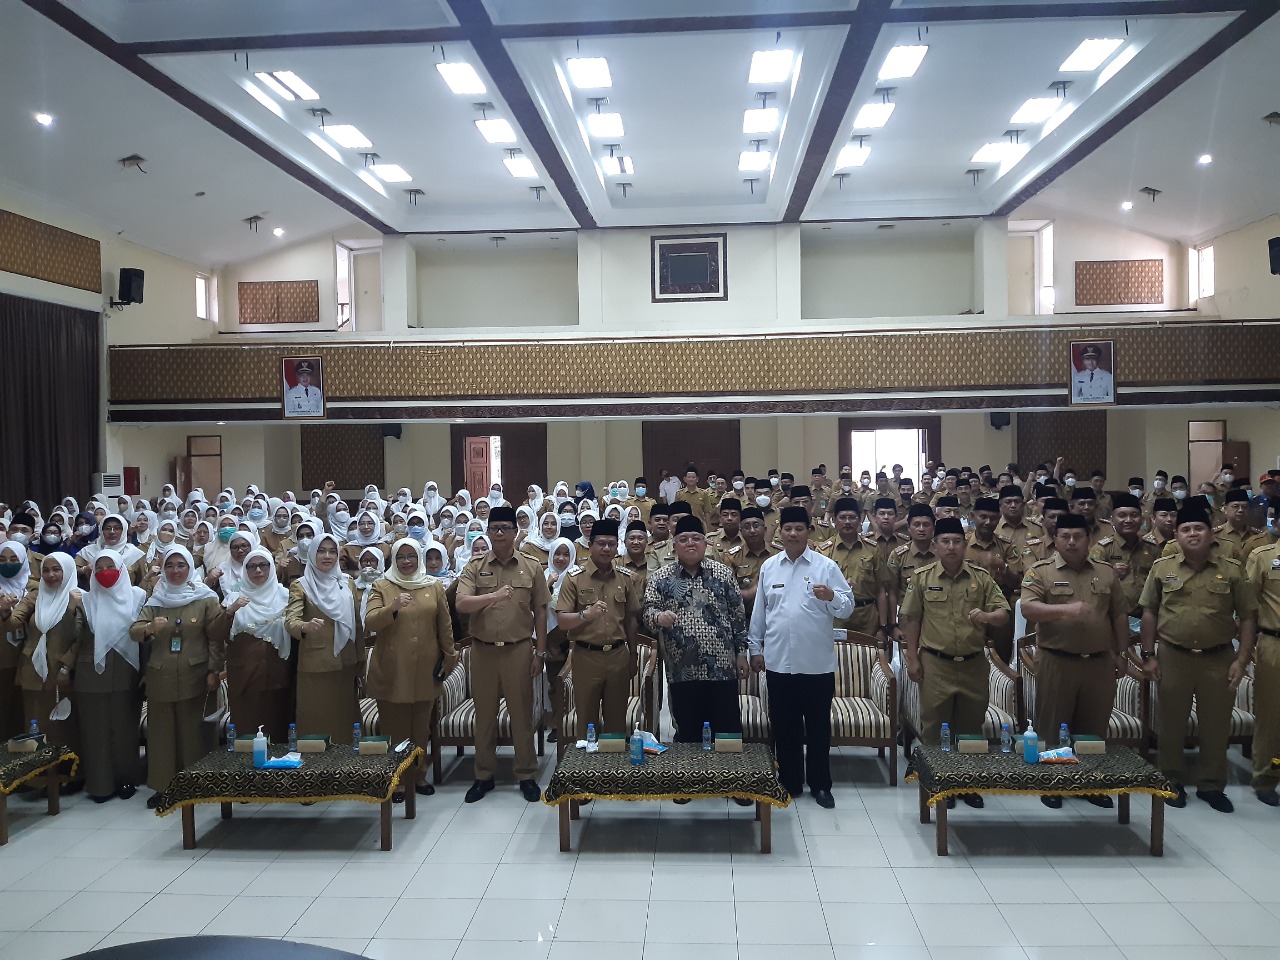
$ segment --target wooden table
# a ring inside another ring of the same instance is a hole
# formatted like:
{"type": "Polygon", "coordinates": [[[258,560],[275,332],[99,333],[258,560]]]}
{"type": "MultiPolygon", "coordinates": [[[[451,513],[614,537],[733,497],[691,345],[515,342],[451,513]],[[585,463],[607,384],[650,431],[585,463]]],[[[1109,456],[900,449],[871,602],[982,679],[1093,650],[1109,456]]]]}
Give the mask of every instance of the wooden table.
{"type": "Polygon", "coordinates": [[[632,765],[626,753],[590,753],[573,747],[564,754],[544,794],[544,803],[558,808],[560,851],[571,851],[571,821],[579,819],[579,804],[585,800],[612,800],[641,801],[719,798],[746,798],[755,802],[755,818],[760,824],[760,850],[766,854],[771,852],[771,808],[789,806],[790,798],[778,780],[772,754],[765,744],[745,744],[742,753],[723,753],[703,750],[700,744],[676,743],[660,756],[647,756],[643,765],[632,765]]]}
{"type": "MultiPolygon", "coordinates": [[[[234,803],[305,803],[347,800],[381,805],[381,850],[391,851],[393,794],[403,786],[405,819],[416,818],[416,795],[410,774],[424,756],[423,750],[411,744],[405,751],[378,756],[357,754],[349,745],[332,745],[322,753],[304,753],[300,769],[254,769],[251,754],[216,750],[177,774],[163,793],[156,811],[159,817],[180,809],[184,850],[196,848],[195,806],[204,803],[220,803],[222,820],[231,820],[234,803]]],[[[285,747],[271,747],[272,756],[283,756],[285,747]]]]}
{"type": "Polygon", "coordinates": [[[929,824],[931,808],[936,809],[936,847],[938,856],[948,856],[948,812],[946,799],[967,794],[1021,794],[1031,796],[1081,796],[1106,794],[1117,796],[1118,823],[1130,823],[1130,795],[1140,792],[1151,796],[1150,855],[1163,856],[1164,801],[1176,797],[1176,790],[1160,771],[1130,748],[1109,746],[1106,754],[1081,756],[1076,764],[1026,764],[1020,754],[985,753],[981,754],[943,753],[939,747],[916,747],[911,761],[919,783],[920,823],[929,824]]]}
{"type": "Polygon", "coordinates": [[[8,838],[8,796],[24,784],[45,789],[47,800],[47,814],[55,817],[60,811],[60,786],[75,775],[79,760],[78,756],[61,745],[47,745],[32,753],[12,753],[0,748],[0,846],[7,844],[8,838]],[[66,774],[59,773],[59,768],[66,762],[71,762],[70,772],[66,774]]]}

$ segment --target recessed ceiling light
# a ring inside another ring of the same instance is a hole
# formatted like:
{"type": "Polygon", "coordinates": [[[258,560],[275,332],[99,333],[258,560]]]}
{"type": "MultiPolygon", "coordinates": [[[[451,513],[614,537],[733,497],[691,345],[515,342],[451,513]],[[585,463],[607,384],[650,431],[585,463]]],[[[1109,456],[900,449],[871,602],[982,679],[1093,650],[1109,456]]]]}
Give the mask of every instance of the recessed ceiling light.
{"type": "Polygon", "coordinates": [[[288,87],[303,101],[312,101],[320,99],[319,94],[292,71],[274,71],[275,78],[288,87]]]}
{"type": "Polygon", "coordinates": [[[273,229],[273,235],[277,237],[283,237],[285,233],[285,229],[281,227],[277,227],[273,229]]]}
{"type": "Polygon", "coordinates": [[[41,112],[35,114],[34,118],[37,123],[43,126],[50,126],[53,122],[54,119],[52,115],[41,112]]]}
{"type": "Polygon", "coordinates": [[[1133,202],[1128,200],[1124,200],[1120,206],[1122,211],[1127,211],[1131,210],[1133,206],[1133,202]]]}
{"type": "Polygon", "coordinates": [[[570,58],[566,62],[570,78],[574,86],[579,89],[590,89],[607,88],[612,86],[611,74],[606,59],[601,57],[591,58],[570,58]]]}
{"type": "Polygon", "coordinates": [[[474,121],[486,141],[493,144],[504,143],[514,143],[518,140],[515,132],[509,121],[499,118],[487,118],[474,121]]]}
{"type": "Polygon", "coordinates": [[[768,169],[771,162],[771,151],[766,150],[741,151],[738,166],[740,172],[760,172],[768,169]]]}
{"type": "Polygon", "coordinates": [[[437,63],[436,68],[453,93],[463,95],[477,95],[486,93],[487,89],[477,72],[469,63],[461,62],[452,63],[437,63]]]}
{"type": "Polygon", "coordinates": [[[633,159],[629,156],[610,156],[601,158],[601,166],[606,175],[614,176],[618,175],[634,173],[633,159]]]}
{"type": "Polygon", "coordinates": [[[587,129],[591,135],[598,138],[609,137],[622,137],[624,133],[622,119],[620,113],[592,113],[587,116],[586,123],[587,129]]]}
{"type": "Polygon", "coordinates": [[[1046,137],[1055,130],[1069,117],[1075,112],[1077,105],[1068,101],[1062,105],[1044,124],[1042,128],[1042,137],[1046,137]]]}
{"type": "Polygon", "coordinates": [[[538,174],[533,163],[528,157],[519,155],[506,158],[503,162],[511,175],[516,178],[536,178],[538,174]]]}
{"type": "Polygon", "coordinates": [[[294,93],[271,74],[266,72],[256,72],[255,77],[269,89],[278,96],[287,101],[292,101],[296,99],[294,93]]]}
{"type": "Polygon", "coordinates": [[[1213,163],[1213,156],[1207,153],[1201,155],[1197,161],[1199,165],[1206,166],[1213,163]]]}
{"type": "Polygon", "coordinates": [[[779,123],[779,109],[774,107],[747,109],[744,113],[742,132],[747,134],[775,132],[779,123]]]}
{"type": "Polygon", "coordinates": [[[398,183],[411,182],[412,178],[399,164],[390,164],[379,163],[370,165],[369,169],[385,183],[398,183]]]}
{"type": "Polygon", "coordinates": [[[1089,72],[1098,68],[1117,49],[1124,43],[1123,39],[1085,39],[1059,67],[1061,72],[1089,72]]]}
{"type": "Polygon", "coordinates": [[[1011,144],[1005,141],[985,143],[972,157],[970,162],[977,163],[998,163],[1003,161],[1011,144]]]}
{"type": "Polygon", "coordinates": [[[359,169],[357,174],[367,185],[386,198],[387,194],[381,182],[367,169],[359,169]]]}
{"type": "Polygon", "coordinates": [[[869,146],[854,144],[848,144],[841,149],[836,160],[836,170],[863,166],[869,157],[871,150],[869,146]]]}
{"type": "Polygon", "coordinates": [[[242,83],[245,90],[257,101],[279,117],[283,118],[283,111],[279,104],[255,84],[248,80],[243,80],[242,83]]]}
{"type": "Polygon", "coordinates": [[[325,153],[335,161],[342,162],[342,156],[332,144],[315,132],[307,132],[308,138],[325,153]]]}
{"type": "Polygon", "coordinates": [[[899,45],[893,47],[886,56],[878,74],[878,80],[906,79],[914,76],[921,64],[928,50],[928,45],[899,45]]]}
{"type": "Polygon", "coordinates": [[[1109,61],[1098,74],[1095,91],[1106,83],[1124,68],[1138,54],[1139,44],[1132,43],[1109,61]]]}
{"type": "Polygon", "coordinates": [[[1010,123],[1041,123],[1047,120],[1057,112],[1062,103],[1061,99],[1054,97],[1041,97],[1027,99],[1018,109],[1010,119],[1010,123]]]}
{"type": "Polygon", "coordinates": [[[884,127],[896,107],[895,103],[874,102],[866,104],[859,109],[854,121],[854,127],[860,129],[872,129],[884,127]]]}
{"type": "Polygon", "coordinates": [[[327,125],[322,129],[326,135],[340,146],[351,149],[368,149],[372,147],[372,142],[354,126],[348,124],[327,125]]]}
{"type": "Polygon", "coordinates": [[[776,49],[774,50],[761,50],[753,52],[749,73],[748,84],[781,83],[790,77],[795,57],[793,51],[788,49],[776,49]]]}

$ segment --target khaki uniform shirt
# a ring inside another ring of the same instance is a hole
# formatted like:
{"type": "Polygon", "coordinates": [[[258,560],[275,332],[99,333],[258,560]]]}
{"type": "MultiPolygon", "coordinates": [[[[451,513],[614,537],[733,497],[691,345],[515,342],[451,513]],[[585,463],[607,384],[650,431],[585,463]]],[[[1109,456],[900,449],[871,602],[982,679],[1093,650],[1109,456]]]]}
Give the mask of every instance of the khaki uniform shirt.
{"type": "Polygon", "coordinates": [[[1233,558],[1243,561],[1245,557],[1244,547],[1246,542],[1259,532],[1246,526],[1242,532],[1237,532],[1228,524],[1223,524],[1213,529],[1214,537],[1233,558]]]}
{"type": "Polygon", "coordinates": [[[297,645],[297,669],[299,673],[324,673],[335,672],[354,665],[362,676],[365,669],[365,633],[360,618],[361,596],[353,582],[349,580],[354,612],[355,634],[351,642],[347,643],[336,658],[333,653],[334,641],[334,621],[317,607],[307,595],[304,582],[299,578],[289,586],[289,599],[285,614],[285,628],[297,645]],[[324,619],[324,625],[318,629],[303,629],[309,621],[317,618],[324,619]]]}
{"type": "Polygon", "coordinates": [[[880,590],[888,586],[890,581],[888,569],[875,546],[861,538],[856,538],[852,546],[847,545],[838,537],[817,550],[821,554],[830,558],[836,563],[851,588],[855,601],[878,600],[880,590]]]}
{"type": "Polygon", "coordinates": [[[760,569],[764,561],[780,552],[766,542],[759,553],[752,553],[744,543],[730,548],[723,556],[723,562],[732,568],[740,590],[750,589],[758,580],[760,569]]]}
{"type": "Polygon", "coordinates": [[[369,697],[398,704],[407,704],[434,701],[443,692],[443,683],[435,681],[434,674],[438,663],[442,666],[442,676],[447,677],[457,660],[452,621],[444,587],[438,579],[429,576],[425,585],[410,592],[391,580],[378,580],[370,590],[366,604],[365,629],[378,635],[369,664],[365,694],[369,697]],[[401,592],[409,592],[414,602],[402,610],[394,611],[390,607],[401,592]]]}
{"type": "Polygon", "coordinates": [[[1138,538],[1131,548],[1119,536],[1103,538],[1089,552],[1089,560],[1110,565],[1125,564],[1129,568],[1122,578],[1117,574],[1118,588],[1124,598],[1126,611],[1136,611],[1139,605],[1138,601],[1150,570],[1162,550],[1150,535],[1138,538]]]}
{"type": "Polygon", "coordinates": [[[1101,616],[1095,620],[1068,620],[1039,623],[1035,625],[1038,645],[1044,648],[1082,654],[1114,652],[1114,630],[1112,624],[1116,617],[1127,615],[1130,608],[1114,572],[1107,562],[1088,559],[1080,571],[1072,569],[1060,555],[1038,562],[1025,573],[1022,582],[1022,599],[1051,604],[1065,604],[1080,600],[1090,605],[1101,616]]]}
{"type": "Polygon", "coordinates": [[[481,557],[472,559],[464,567],[458,578],[457,596],[482,596],[493,593],[505,586],[511,586],[514,592],[511,600],[496,603],[469,614],[469,633],[482,643],[514,643],[531,639],[534,633],[534,611],[546,607],[551,597],[543,570],[535,561],[516,551],[507,562],[501,561],[493,551],[481,557]]]}
{"type": "Polygon", "coordinates": [[[1094,526],[1089,529],[1091,547],[1095,546],[1103,539],[1117,536],[1113,526],[1109,521],[1100,520],[1096,520],[1094,526]]]}
{"type": "Polygon", "coordinates": [[[647,496],[643,498],[632,497],[624,501],[624,514],[630,507],[634,506],[639,508],[641,512],[641,519],[647,524],[649,520],[652,508],[656,505],[657,501],[647,496]]]}
{"type": "Polygon", "coordinates": [[[1247,580],[1256,597],[1258,608],[1258,627],[1272,634],[1280,633],[1280,543],[1254,550],[1249,556],[1245,564],[1247,580]]]}
{"type": "Polygon", "coordinates": [[[608,608],[607,616],[594,617],[575,630],[567,631],[572,640],[596,646],[614,645],[625,642],[627,635],[626,624],[638,615],[643,605],[643,588],[639,578],[626,567],[597,568],[589,558],[585,563],[571,567],[566,573],[556,605],[557,614],[578,613],[600,600],[604,600],[608,608]]]}
{"type": "MultiPolygon", "coordinates": [[[[990,572],[994,569],[999,570],[1001,566],[1009,564],[1009,555],[1014,552],[1004,543],[993,535],[991,541],[984,544],[977,539],[976,531],[971,530],[966,537],[966,545],[965,560],[983,567],[990,572]]],[[[1016,553],[1013,560],[1016,562],[1016,553]]]]}
{"type": "Polygon", "coordinates": [[[988,612],[1009,609],[1009,605],[992,577],[984,569],[966,562],[954,576],[947,574],[940,561],[916,569],[910,580],[902,603],[900,616],[904,619],[921,621],[920,645],[948,656],[965,656],[982,652],[986,644],[986,625],[972,623],[967,616],[975,608],[988,612]]]}
{"type": "Polygon", "coordinates": [[[674,550],[674,540],[669,539],[656,546],[651,545],[646,552],[648,572],[654,572],[669,563],[674,561],[675,557],[674,550]]]}
{"type": "MultiPolygon", "coordinates": [[[[614,559],[614,567],[626,567],[634,576],[639,578],[642,596],[647,583],[649,572],[647,558],[638,565],[631,561],[628,554],[614,559]]],[[[719,559],[712,550],[708,548],[707,559],[719,559]]]]}
{"type": "Polygon", "coordinates": [[[699,487],[691,490],[683,485],[676,495],[675,500],[689,503],[695,515],[704,520],[709,517],[715,501],[714,491],[699,487]]]}
{"type": "Polygon", "coordinates": [[[1243,563],[1256,550],[1276,545],[1277,539],[1270,532],[1265,530],[1252,535],[1246,539],[1241,549],[1239,558],[1243,563]]]}
{"type": "MultiPolygon", "coordinates": [[[[1096,493],[1096,505],[1095,516],[1100,520],[1110,520],[1114,508],[1112,496],[1108,493],[1104,492],[1096,493]]],[[[1148,509],[1143,512],[1149,512],[1148,509]]]]}
{"type": "Polygon", "coordinates": [[[168,619],[168,625],[151,639],[151,654],[147,661],[145,680],[148,700],[155,702],[176,702],[205,696],[207,692],[207,673],[223,670],[225,647],[232,618],[214,597],[206,597],[179,608],[172,609],[145,605],[131,629],[131,636],[139,643],[151,633],[153,619],[160,617],[168,619]],[[178,650],[173,649],[173,638],[178,638],[178,650]]]}
{"type": "Polygon", "coordinates": [[[892,535],[885,535],[878,533],[869,534],[862,539],[866,542],[874,546],[883,562],[887,563],[888,558],[894,549],[910,542],[909,536],[899,532],[892,535]]]}
{"type": "MultiPolygon", "coordinates": [[[[64,617],[49,629],[47,635],[42,633],[36,625],[34,616],[39,588],[28,593],[12,610],[9,619],[3,623],[6,631],[25,630],[25,639],[20,649],[16,685],[25,691],[43,690],[44,682],[35,671],[32,658],[42,636],[46,636],[47,678],[54,678],[62,667],[73,672],[81,645],[86,637],[92,647],[92,636],[88,631],[81,601],[70,600],[64,617]]],[[[34,718],[43,724],[45,717],[34,718]]]]}
{"type": "Polygon", "coordinates": [[[900,602],[905,595],[907,585],[915,570],[937,561],[937,556],[931,548],[918,552],[914,542],[910,542],[891,551],[887,564],[890,586],[900,602]]]}
{"type": "Polygon", "coordinates": [[[1188,649],[1208,649],[1231,643],[1237,633],[1236,617],[1249,618],[1254,616],[1258,607],[1256,596],[1245,580],[1243,565],[1229,557],[1211,554],[1204,568],[1197,572],[1190,567],[1181,553],[1157,559],[1152,568],[1140,598],[1141,606],[1157,613],[1157,639],[1188,649]]]}

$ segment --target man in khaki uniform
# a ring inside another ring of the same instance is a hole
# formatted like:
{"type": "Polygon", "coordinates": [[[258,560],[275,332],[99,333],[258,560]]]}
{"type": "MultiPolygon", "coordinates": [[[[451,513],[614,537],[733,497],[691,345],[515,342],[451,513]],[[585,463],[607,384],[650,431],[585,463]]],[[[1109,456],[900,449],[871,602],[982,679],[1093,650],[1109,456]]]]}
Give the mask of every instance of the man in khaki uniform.
{"type": "MultiPolygon", "coordinates": [[[[968,533],[965,559],[987,570],[1000,587],[1008,603],[1011,585],[1010,576],[1010,559],[1014,561],[1016,571],[1017,553],[994,535],[995,528],[1001,517],[999,500],[989,497],[981,497],[974,504],[972,515],[972,527],[968,533]]],[[[1013,653],[1014,630],[1012,616],[1002,627],[992,630],[989,635],[996,652],[1006,665],[1011,662],[1013,653]]],[[[1017,582],[1018,572],[1012,573],[1013,583],[1017,582]]]]}
{"type": "Polygon", "coordinates": [[[741,546],[743,542],[740,532],[740,523],[742,507],[742,502],[734,497],[727,497],[720,501],[719,510],[720,526],[718,532],[707,537],[708,547],[713,550],[712,559],[720,560],[725,551],[735,546],[741,546]]]}
{"type": "Polygon", "coordinates": [[[650,536],[646,553],[651,571],[663,565],[661,557],[662,552],[672,546],[669,530],[670,504],[659,502],[652,507],[648,524],[650,536]]]}
{"type": "Polygon", "coordinates": [[[884,640],[886,625],[889,621],[886,589],[889,584],[888,570],[876,548],[860,536],[861,516],[858,501],[850,496],[835,500],[833,508],[837,536],[814,549],[835,562],[852,589],[854,608],[848,617],[835,621],[835,628],[855,630],[884,640]]]}
{"type": "Polygon", "coordinates": [[[657,501],[648,495],[649,491],[647,480],[644,476],[635,477],[635,484],[633,488],[633,495],[624,502],[624,512],[632,506],[638,507],[641,512],[641,518],[647,525],[651,512],[657,501]]]}
{"type": "Polygon", "coordinates": [[[1178,500],[1171,498],[1162,498],[1153,502],[1150,517],[1150,530],[1147,536],[1162,554],[1168,543],[1176,543],[1175,531],[1178,500]]]}
{"type": "Polygon", "coordinates": [[[749,619],[758,587],[760,569],[764,561],[778,552],[768,543],[768,533],[763,513],[758,507],[748,507],[741,513],[740,528],[743,544],[732,547],[723,555],[723,562],[732,567],[749,619]]]}
{"type": "MultiPolygon", "coordinates": [[[[1008,605],[994,580],[985,570],[964,560],[965,534],[958,518],[942,518],[935,524],[935,547],[940,560],[916,570],[908,585],[901,609],[905,639],[904,661],[910,678],[920,686],[921,741],[929,746],[939,744],[942,723],[948,723],[953,738],[963,734],[981,736],[989,698],[989,668],[985,654],[987,628],[999,626],[1010,618],[1008,605]]],[[[969,806],[983,807],[981,796],[972,794],[963,797],[969,806]]]]}
{"type": "MultiPolygon", "coordinates": [[[[789,505],[803,508],[808,512],[811,520],[808,543],[811,548],[821,553],[821,546],[835,537],[835,526],[827,521],[815,505],[814,496],[810,488],[803,485],[796,485],[791,488],[789,505]]],[[[780,540],[773,545],[782,550],[782,545],[780,540]]]]}
{"type": "Polygon", "coordinates": [[[1096,495],[1091,487],[1077,487],[1072,490],[1069,506],[1069,512],[1084,517],[1090,537],[1090,546],[1096,545],[1098,541],[1106,537],[1115,535],[1111,522],[1098,520],[1096,516],[1096,495]]]}
{"type": "Polygon", "coordinates": [[[892,551],[908,542],[909,538],[905,532],[899,530],[898,504],[890,498],[878,498],[875,503],[875,508],[871,518],[870,531],[864,539],[875,547],[882,562],[886,562],[892,551]]]}
{"type": "Polygon", "coordinates": [[[994,534],[1005,546],[1011,573],[1020,579],[1022,573],[1036,561],[1038,552],[1043,548],[1045,537],[1043,526],[1026,518],[1026,504],[1021,488],[1013,484],[1007,484],[999,490],[1001,519],[997,525],[994,534]]]}
{"type": "Polygon", "coordinates": [[[1229,555],[1241,561],[1245,559],[1244,544],[1261,531],[1249,529],[1247,522],[1248,504],[1249,499],[1245,490],[1238,488],[1226,491],[1223,508],[1227,521],[1213,530],[1214,537],[1229,555]]]}
{"type": "MultiPolygon", "coordinates": [[[[1106,738],[1114,700],[1117,675],[1123,674],[1128,640],[1128,604],[1112,566],[1090,558],[1087,526],[1083,516],[1065,515],[1058,523],[1055,535],[1055,557],[1035,563],[1022,580],[1022,613],[1037,630],[1035,726],[1045,741],[1056,746],[1059,727],[1066,722],[1070,732],[1106,738]]],[[[1095,805],[1107,808],[1114,806],[1110,795],[1090,795],[1085,798],[1095,805]]],[[[1042,803],[1053,809],[1062,807],[1061,796],[1041,796],[1042,803]]]]}
{"type": "Polygon", "coordinates": [[[1280,543],[1255,549],[1246,560],[1246,578],[1258,601],[1258,637],[1254,670],[1254,725],[1252,786],[1261,802],[1273,807],[1280,806],[1280,795],[1276,792],[1280,776],[1271,766],[1272,759],[1280,754],[1280,543]]]}
{"type": "Polygon", "coordinates": [[[904,642],[904,636],[894,612],[899,610],[911,578],[916,570],[936,561],[938,556],[934,550],[935,515],[927,504],[912,504],[909,509],[906,529],[910,538],[909,542],[891,551],[887,564],[889,577],[889,584],[887,589],[889,610],[894,622],[889,623],[891,640],[900,645],[904,642]]]}
{"type": "Polygon", "coordinates": [[[515,549],[516,513],[512,507],[497,506],[491,509],[487,530],[492,547],[488,553],[467,563],[458,578],[456,596],[457,612],[469,617],[469,633],[474,637],[470,657],[470,677],[475,706],[475,780],[464,799],[472,804],[494,789],[499,698],[506,697],[515,754],[514,772],[522,794],[529,803],[540,799],[534,743],[533,704],[533,678],[542,672],[546,657],[547,607],[551,597],[541,565],[515,549]]]}
{"type": "Polygon", "coordinates": [[[1152,565],[1159,556],[1161,549],[1151,536],[1139,537],[1139,531],[1142,521],[1141,502],[1128,493],[1116,495],[1113,505],[1112,525],[1116,535],[1102,538],[1094,545],[1089,555],[1089,560],[1108,564],[1114,570],[1118,582],[1117,587],[1123,596],[1128,615],[1140,617],[1141,611],[1138,601],[1152,565]]]}
{"type": "Polygon", "coordinates": [[[632,521],[627,526],[624,541],[625,553],[615,558],[613,562],[615,566],[630,568],[633,574],[642,578],[642,591],[645,578],[648,572],[648,537],[647,528],[642,521],[632,521]]]}
{"type": "Polygon", "coordinates": [[[1234,807],[1223,791],[1227,781],[1227,749],[1234,693],[1246,671],[1254,647],[1257,598],[1245,579],[1243,565],[1219,552],[1215,556],[1208,514],[1203,505],[1193,502],[1178,512],[1176,534],[1180,552],[1155,561],[1140,600],[1143,609],[1141,640],[1145,673],[1159,686],[1158,733],[1158,764],[1167,777],[1178,786],[1178,796],[1168,804],[1178,808],[1186,805],[1184,747],[1193,695],[1196,701],[1199,734],[1198,797],[1220,812],[1231,812],[1234,807]],[[1240,641],[1238,651],[1232,643],[1237,634],[1240,641]]]}
{"type": "Polygon", "coordinates": [[[1112,495],[1105,491],[1105,475],[1103,471],[1094,469],[1091,474],[1090,485],[1095,492],[1096,504],[1096,515],[1098,519],[1111,519],[1114,504],[1112,495]]]}
{"type": "Polygon", "coordinates": [[[579,737],[585,735],[588,724],[594,724],[598,733],[627,734],[626,715],[630,684],[637,667],[636,651],[638,643],[637,618],[644,602],[639,580],[627,567],[615,567],[612,562],[617,550],[618,526],[616,519],[600,519],[593,528],[590,544],[590,559],[567,570],[556,606],[557,619],[573,640],[570,656],[579,737]]]}
{"type": "Polygon", "coordinates": [[[711,509],[714,493],[711,489],[698,486],[699,474],[696,468],[690,463],[684,474],[684,484],[676,494],[675,501],[689,504],[694,515],[705,520],[711,509]]]}

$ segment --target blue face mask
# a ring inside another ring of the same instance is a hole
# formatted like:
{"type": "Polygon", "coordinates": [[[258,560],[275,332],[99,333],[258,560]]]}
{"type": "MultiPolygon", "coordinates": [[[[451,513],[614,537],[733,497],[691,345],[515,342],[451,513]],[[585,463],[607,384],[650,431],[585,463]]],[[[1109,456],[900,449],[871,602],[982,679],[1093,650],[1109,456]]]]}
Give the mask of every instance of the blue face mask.
{"type": "Polygon", "coordinates": [[[465,536],[465,542],[468,547],[471,547],[476,539],[481,535],[481,531],[468,531],[465,536]]]}
{"type": "Polygon", "coordinates": [[[266,515],[266,510],[259,508],[254,508],[249,510],[247,515],[248,519],[256,523],[264,519],[266,515]]]}
{"type": "Polygon", "coordinates": [[[219,529],[217,535],[219,540],[223,543],[229,543],[236,532],[235,528],[226,527],[219,529]]]}
{"type": "Polygon", "coordinates": [[[414,524],[408,527],[408,535],[414,539],[421,542],[426,540],[426,527],[421,525],[414,524]]]}
{"type": "Polygon", "coordinates": [[[635,494],[637,498],[642,498],[646,496],[647,492],[647,487],[642,485],[636,487],[635,494]]]}

